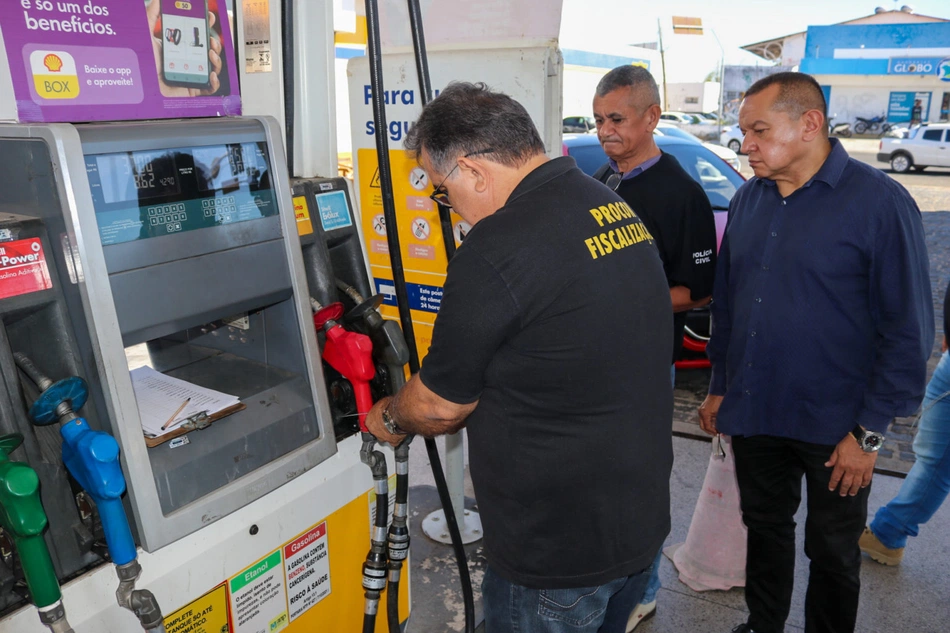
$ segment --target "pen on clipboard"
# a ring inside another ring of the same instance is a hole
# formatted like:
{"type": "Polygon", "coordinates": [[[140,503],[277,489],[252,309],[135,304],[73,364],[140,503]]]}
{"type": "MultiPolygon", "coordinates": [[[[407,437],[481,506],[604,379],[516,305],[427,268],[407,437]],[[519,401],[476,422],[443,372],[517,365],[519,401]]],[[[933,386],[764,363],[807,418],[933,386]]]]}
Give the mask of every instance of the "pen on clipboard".
{"type": "Polygon", "coordinates": [[[161,428],[162,431],[166,430],[168,426],[172,424],[175,419],[187,405],[191,399],[190,397],[186,399],[182,403],[175,411],[161,428]]]}

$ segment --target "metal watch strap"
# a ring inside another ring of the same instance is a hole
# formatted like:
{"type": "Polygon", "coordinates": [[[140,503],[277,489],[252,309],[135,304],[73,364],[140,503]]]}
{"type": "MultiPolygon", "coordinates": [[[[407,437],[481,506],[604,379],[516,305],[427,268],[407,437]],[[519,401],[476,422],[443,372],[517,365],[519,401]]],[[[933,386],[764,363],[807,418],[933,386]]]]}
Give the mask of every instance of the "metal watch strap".
{"type": "Polygon", "coordinates": [[[392,415],[391,410],[393,399],[391,399],[383,409],[382,412],[382,418],[383,424],[388,432],[393,435],[408,435],[408,432],[400,428],[392,415]]]}

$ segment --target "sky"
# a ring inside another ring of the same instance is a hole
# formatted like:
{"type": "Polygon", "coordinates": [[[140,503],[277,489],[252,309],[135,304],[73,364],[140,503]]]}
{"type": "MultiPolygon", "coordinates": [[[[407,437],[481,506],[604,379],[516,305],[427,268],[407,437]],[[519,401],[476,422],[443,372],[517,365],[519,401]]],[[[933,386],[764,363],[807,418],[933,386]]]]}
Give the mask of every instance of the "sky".
{"type": "Polygon", "coordinates": [[[878,5],[892,11],[908,4],[919,14],[950,19],[950,0],[913,0],[901,2],[890,0],[667,0],[663,2],[636,0],[616,0],[611,3],[593,3],[588,0],[563,0],[560,47],[632,56],[631,44],[657,40],[657,19],[662,24],[664,48],[666,52],[667,79],[670,83],[703,81],[709,72],[717,70],[723,52],[726,64],[768,65],[761,58],[741,50],[740,46],[806,30],[809,25],[827,25],[872,14],[878,5]],[[673,35],[671,17],[675,15],[701,18],[705,31],[704,35],[673,35]],[[722,53],[713,35],[713,30],[721,43],[722,53]]]}

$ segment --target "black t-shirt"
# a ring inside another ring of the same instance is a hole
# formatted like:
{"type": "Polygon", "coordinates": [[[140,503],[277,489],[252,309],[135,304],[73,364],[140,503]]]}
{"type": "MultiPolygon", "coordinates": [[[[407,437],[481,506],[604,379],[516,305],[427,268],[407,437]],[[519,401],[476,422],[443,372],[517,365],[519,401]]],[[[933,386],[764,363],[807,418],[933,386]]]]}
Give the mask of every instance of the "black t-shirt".
{"type": "MultiPolygon", "coordinates": [[[[715,221],[708,197],[699,184],[687,174],[674,157],[664,153],[657,163],[635,177],[622,181],[616,192],[633,208],[655,239],[663,264],[669,287],[682,286],[689,288],[692,301],[711,296],[715,273],[716,251],[716,232],[715,221]]],[[[674,313],[674,338],[673,361],[680,355],[687,312],[674,313]]],[[[594,175],[605,182],[613,170],[606,166],[594,175]]]]}
{"type": "Polygon", "coordinates": [[[514,583],[537,588],[591,587],[647,568],[670,530],[669,479],[671,468],[672,391],[669,379],[671,304],[659,257],[645,228],[618,196],[577,169],[572,158],[562,157],[543,164],[522,180],[503,207],[474,226],[450,264],[431,345],[419,378],[440,397],[459,404],[479,402],[467,420],[471,471],[484,530],[486,556],[493,569],[514,583]]]}

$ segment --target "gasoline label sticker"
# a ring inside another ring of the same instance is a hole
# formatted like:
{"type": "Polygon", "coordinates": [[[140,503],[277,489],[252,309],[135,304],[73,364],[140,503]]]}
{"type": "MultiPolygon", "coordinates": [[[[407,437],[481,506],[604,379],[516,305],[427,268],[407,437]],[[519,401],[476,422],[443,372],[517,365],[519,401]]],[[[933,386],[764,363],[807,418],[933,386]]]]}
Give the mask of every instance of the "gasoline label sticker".
{"type": "Polygon", "coordinates": [[[313,233],[313,228],[308,206],[305,196],[295,196],[292,200],[293,202],[295,217],[297,223],[298,235],[301,236],[308,235],[313,233]]]}
{"type": "Polygon", "coordinates": [[[327,526],[325,521],[284,546],[284,558],[289,600],[289,617],[291,622],[322,600],[330,594],[330,573],[328,553],[327,526]]]}
{"type": "Polygon", "coordinates": [[[226,585],[222,584],[164,619],[164,628],[166,633],[221,633],[229,629],[228,616],[227,594],[226,585]]]}
{"type": "Polygon", "coordinates": [[[281,630],[288,624],[286,602],[286,595],[281,552],[280,548],[267,557],[242,571],[229,580],[229,592],[232,617],[233,633],[257,633],[264,631],[271,633],[281,630]]]}
{"type": "Polygon", "coordinates": [[[26,294],[51,288],[52,284],[40,238],[29,238],[15,241],[0,243],[0,299],[26,294]]]}

